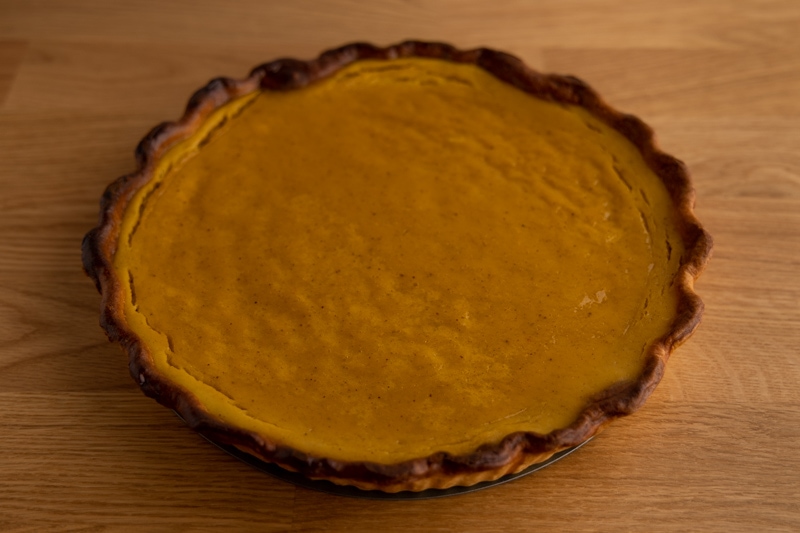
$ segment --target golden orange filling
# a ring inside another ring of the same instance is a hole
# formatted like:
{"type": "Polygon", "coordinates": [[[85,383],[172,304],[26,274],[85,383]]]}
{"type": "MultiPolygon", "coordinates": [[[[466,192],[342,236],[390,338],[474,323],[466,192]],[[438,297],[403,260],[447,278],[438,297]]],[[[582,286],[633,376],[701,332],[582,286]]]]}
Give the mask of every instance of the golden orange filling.
{"type": "Polygon", "coordinates": [[[547,433],[572,423],[594,394],[639,375],[648,346],[667,331],[675,315],[677,296],[671,286],[682,252],[668,192],[629,141],[584,110],[536,99],[474,66],[417,58],[358,62],[307,88],[285,92],[259,92],[220,107],[194,136],[177,144],[159,161],[152,180],[136,193],[125,214],[113,266],[125,284],[125,320],[146,346],[159,372],[190,391],[218,418],[317,457],[388,464],[444,451],[463,455],[516,431],[547,433]]]}

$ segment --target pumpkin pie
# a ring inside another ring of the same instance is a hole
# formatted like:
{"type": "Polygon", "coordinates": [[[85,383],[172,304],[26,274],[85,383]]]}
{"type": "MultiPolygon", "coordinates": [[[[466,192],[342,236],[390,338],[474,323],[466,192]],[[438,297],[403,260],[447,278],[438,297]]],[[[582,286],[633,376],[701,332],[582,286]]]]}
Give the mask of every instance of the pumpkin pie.
{"type": "Polygon", "coordinates": [[[693,193],[684,164],[656,148],[651,130],[637,118],[613,110],[578,78],[538,74],[512,56],[487,49],[462,51],[440,43],[407,42],[384,48],[352,43],[310,61],[278,60],[258,67],[245,80],[216,79],[194,94],[182,119],[156,127],[137,147],[138,170],[112,183],[103,197],[99,225],[84,238],[83,261],[102,295],[101,326],[129,355],[131,373],[146,394],[174,410],[205,436],[311,478],[390,492],[470,485],[519,471],[590,438],[608,422],[638,409],[659,381],[669,354],[698,326],[703,305],[692,288],[710,253],[712,241],[692,213],[693,193]]]}

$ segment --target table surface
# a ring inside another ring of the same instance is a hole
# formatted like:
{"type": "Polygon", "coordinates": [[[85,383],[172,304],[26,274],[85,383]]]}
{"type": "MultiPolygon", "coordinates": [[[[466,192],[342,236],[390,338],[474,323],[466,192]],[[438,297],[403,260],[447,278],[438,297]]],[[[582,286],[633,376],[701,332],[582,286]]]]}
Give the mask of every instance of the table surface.
{"type": "Polygon", "coordinates": [[[189,531],[207,529],[278,531],[532,531],[644,531],[800,531],[800,49],[800,3],[793,1],[566,2],[402,1],[183,2],[27,1],[0,1],[0,451],[0,531],[189,531]],[[253,65],[281,56],[310,57],[331,46],[358,39],[386,44],[410,37],[451,42],[463,48],[482,45],[513,52],[538,69],[582,76],[616,107],[641,116],[657,130],[662,148],[686,161],[696,182],[698,215],[716,239],[714,258],[696,287],[706,302],[706,316],[695,336],[674,354],[661,384],[641,411],[615,424],[575,454],[535,474],[485,491],[439,500],[394,502],[348,499],[299,488],[256,471],[219,451],[184,426],[173,414],[143,396],[129,376],[125,358],[98,327],[99,297],[79,266],[81,236],[96,223],[99,196],[108,182],[133,169],[132,149],[154,124],[178,117],[190,93],[216,75],[243,77],[253,65]]]}

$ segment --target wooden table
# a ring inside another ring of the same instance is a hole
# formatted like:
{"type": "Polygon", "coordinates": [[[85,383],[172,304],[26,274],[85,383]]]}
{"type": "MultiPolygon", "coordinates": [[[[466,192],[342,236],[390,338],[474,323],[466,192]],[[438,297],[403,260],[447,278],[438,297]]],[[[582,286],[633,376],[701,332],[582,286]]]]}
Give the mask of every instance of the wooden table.
{"type": "Polygon", "coordinates": [[[402,1],[183,2],[1,1],[0,11],[0,531],[192,531],[196,530],[323,531],[800,531],[800,5],[795,1],[562,2],[402,1]],[[538,473],[486,491],[441,500],[394,502],[347,499],[296,487],[256,471],[214,448],[137,390],[118,347],[109,344],[97,324],[99,297],[79,266],[81,236],[95,224],[99,197],[108,182],[132,169],[134,144],[157,122],[178,117],[190,93],[215,75],[242,77],[253,65],[280,56],[309,57],[328,47],[357,39],[386,44],[409,37],[445,40],[462,47],[485,45],[513,52],[542,70],[576,74],[588,81],[618,108],[640,115],[657,129],[663,148],[687,161],[697,185],[697,213],[717,240],[713,260],[697,286],[707,305],[706,319],[694,337],[673,356],[661,385],[640,413],[616,423],[574,455],[538,473]]]}

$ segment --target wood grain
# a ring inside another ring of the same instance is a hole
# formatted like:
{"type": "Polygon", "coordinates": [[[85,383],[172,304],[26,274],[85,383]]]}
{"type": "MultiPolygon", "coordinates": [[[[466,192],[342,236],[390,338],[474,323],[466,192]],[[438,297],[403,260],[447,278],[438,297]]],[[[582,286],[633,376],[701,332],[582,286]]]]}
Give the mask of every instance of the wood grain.
{"type": "Polygon", "coordinates": [[[24,57],[27,47],[25,41],[14,41],[0,40],[0,105],[4,102],[6,95],[10,88],[24,57]]]}
{"type": "Polygon", "coordinates": [[[800,531],[800,143],[800,4],[792,0],[635,2],[603,1],[485,2],[469,0],[238,2],[71,1],[0,1],[0,376],[0,531],[443,531],[800,531]],[[662,383],[640,413],[614,424],[578,452],[551,467],[507,485],[455,498],[412,502],[368,501],[335,497],[286,484],[238,463],[191,432],[171,413],[143,396],[130,378],[121,349],[108,343],[98,325],[99,297],[79,266],[81,236],[95,224],[100,193],[108,182],[133,169],[133,149],[140,138],[156,123],[178,117],[190,93],[216,75],[243,77],[255,64],[281,56],[309,57],[326,48],[356,39],[385,44],[410,37],[448,41],[460,46],[486,45],[516,53],[536,68],[578,75],[593,85],[616,107],[639,115],[656,128],[661,146],[688,162],[697,190],[697,213],[716,239],[715,254],[697,288],[706,302],[706,317],[696,335],[673,355],[662,383]]]}

